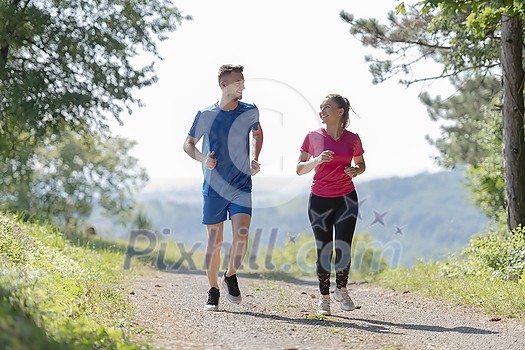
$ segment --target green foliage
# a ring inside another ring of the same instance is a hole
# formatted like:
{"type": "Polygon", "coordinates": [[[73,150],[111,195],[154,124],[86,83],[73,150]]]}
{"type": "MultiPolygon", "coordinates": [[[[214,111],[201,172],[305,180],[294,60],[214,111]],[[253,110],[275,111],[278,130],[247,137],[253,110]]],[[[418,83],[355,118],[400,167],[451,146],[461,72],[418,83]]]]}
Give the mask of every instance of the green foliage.
{"type": "MultiPolygon", "coordinates": [[[[32,136],[25,139],[36,146],[41,137],[47,137],[51,134],[60,135],[65,125],[82,134],[98,129],[107,129],[107,116],[111,115],[118,120],[123,109],[131,110],[131,105],[141,103],[132,95],[134,90],[150,85],[157,80],[152,63],[141,67],[131,60],[141,51],[149,53],[155,58],[160,58],[156,42],[167,38],[167,33],[174,31],[185,17],[167,0],[135,1],[62,0],[40,1],[1,1],[0,6],[0,127],[3,138],[11,138],[24,132],[32,136]]],[[[13,154],[17,145],[9,141],[10,148],[1,147],[2,155],[13,154]]]]}
{"type": "Polygon", "coordinates": [[[144,205],[138,205],[135,209],[135,210],[132,214],[131,223],[132,227],[136,228],[141,229],[151,230],[153,227],[151,220],[147,214],[144,205]]]}
{"type": "Polygon", "coordinates": [[[495,28],[476,35],[469,31],[469,27],[465,23],[470,12],[464,13],[460,11],[448,11],[445,15],[442,8],[436,9],[425,7],[421,10],[418,6],[406,6],[402,3],[396,7],[397,14],[392,10],[388,15],[388,24],[381,24],[375,19],[355,19],[354,16],[344,11],[340,13],[341,18],[350,25],[350,33],[358,39],[365,46],[380,50],[384,53],[383,57],[367,56],[374,83],[379,83],[396,76],[406,76],[410,79],[403,79],[399,81],[407,86],[417,82],[455,76],[463,72],[475,70],[484,75],[488,73],[499,64],[500,54],[499,38],[494,35],[495,28]],[[418,63],[428,58],[440,64],[443,68],[440,74],[433,76],[420,77],[414,70],[418,63]]]}
{"type": "Polygon", "coordinates": [[[396,14],[400,14],[405,15],[406,13],[406,8],[404,2],[402,2],[396,6],[395,11],[396,9],[396,14]]]}
{"type": "Polygon", "coordinates": [[[62,235],[52,228],[18,222],[12,217],[0,213],[0,262],[2,266],[0,275],[0,347],[16,349],[137,349],[146,347],[134,344],[133,339],[139,331],[131,323],[131,307],[126,303],[123,282],[129,272],[121,270],[123,255],[113,251],[96,251],[89,242],[84,246],[74,246],[62,235]]]}
{"type": "Polygon", "coordinates": [[[498,232],[490,232],[484,235],[478,236],[472,239],[470,244],[462,253],[466,258],[466,262],[455,262],[450,264],[446,272],[448,274],[454,274],[471,275],[511,281],[518,282],[525,277],[525,228],[520,226],[511,232],[506,231],[498,232]]]}
{"type": "Polygon", "coordinates": [[[470,179],[468,186],[473,194],[474,203],[489,217],[495,222],[505,222],[505,190],[504,171],[502,118],[499,113],[492,110],[482,109],[484,118],[475,122],[477,126],[478,132],[471,135],[472,142],[478,145],[481,151],[477,162],[469,165],[467,175],[470,179]]]}
{"type": "Polygon", "coordinates": [[[289,241],[282,247],[276,248],[272,253],[272,262],[276,270],[297,276],[315,276],[316,246],[312,234],[304,233],[300,233],[293,242],[289,241]]]}
{"type": "Polygon", "coordinates": [[[429,30],[445,30],[450,34],[450,54],[444,55],[442,62],[446,70],[455,74],[467,70],[493,67],[499,65],[501,48],[499,34],[502,22],[502,16],[505,12],[511,16],[518,15],[523,17],[525,8],[523,2],[519,0],[494,0],[490,1],[478,0],[459,1],[455,0],[424,0],[417,3],[416,7],[420,7],[423,14],[432,14],[429,30]]]}
{"type": "Polygon", "coordinates": [[[354,239],[352,245],[352,256],[351,275],[354,280],[367,280],[374,277],[378,274],[390,267],[393,259],[392,254],[388,249],[388,248],[380,244],[370,235],[366,233],[362,233],[354,236],[354,239]]]}
{"type": "MultiPolygon", "coordinates": [[[[436,140],[429,139],[440,151],[441,157],[437,160],[446,166],[466,165],[472,178],[471,188],[475,190],[475,201],[492,219],[500,220],[502,216],[501,209],[506,208],[508,224],[510,230],[523,221],[523,182],[514,181],[523,170],[525,157],[514,156],[510,149],[519,149],[524,145],[523,133],[511,132],[506,128],[504,137],[499,139],[503,129],[501,125],[492,124],[487,127],[483,124],[488,115],[492,121],[495,116],[486,111],[502,97],[495,77],[501,74],[501,57],[514,58],[504,52],[509,45],[502,45],[502,30],[506,28],[514,32],[510,34],[518,39],[518,47],[524,34],[521,19],[525,14],[525,6],[522,1],[500,0],[489,1],[473,0],[464,1],[452,0],[422,0],[407,10],[404,3],[397,5],[397,14],[389,13],[389,26],[378,24],[375,19],[355,19],[350,15],[342,13],[342,18],[350,24],[352,34],[358,37],[364,45],[384,51],[386,58],[368,60],[372,63],[370,67],[375,82],[380,82],[398,74],[410,76],[410,80],[401,81],[407,84],[441,78],[451,78],[453,85],[458,90],[456,94],[444,100],[439,97],[433,100],[423,93],[422,100],[428,105],[431,118],[444,121],[443,134],[436,140]],[[444,67],[440,75],[413,79],[413,69],[421,60],[431,58],[444,67]],[[498,178],[502,173],[503,158],[508,167],[505,176],[498,178]],[[502,153],[503,139],[509,152],[502,153]],[[506,204],[503,199],[504,193],[508,195],[506,204]],[[488,137],[488,129],[494,134],[488,137]],[[508,15],[509,21],[501,19],[508,15]],[[490,141],[486,145],[479,141],[490,141]],[[501,187],[503,178],[507,181],[501,187]]],[[[522,130],[523,87],[519,85],[522,70],[521,66],[516,72],[506,72],[503,82],[508,95],[503,101],[503,119],[515,130],[522,130]],[[516,83],[510,82],[509,77],[518,76],[516,83]]],[[[523,65],[519,56],[514,62],[506,62],[509,67],[523,65]]]]}
{"type": "MultiPolygon", "coordinates": [[[[359,40],[366,47],[382,50],[386,54],[382,57],[367,55],[364,59],[370,63],[370,71],[372,75],[374,84],[380,83],[397,75],[404,75],[411,74],[411,64],[415,63],[424,58],[429,58],[439,61],[448,48],[441,43],[445,39],[427,31],[432,18],[430,15],[421,15],[411,6],[403,17],[399,19],[392,11],[388,15],[388,25],[382,24],[376,18],[362,19],[355,19],[353,15],[344,11],[339,12],[341,19],[350,25],[350,33],[359,40]],[[417,58],[412,52],[418,50],[421,57],[417,58]],[[397,56],[403,57],[401,61],[397,56]]],[[[410,84],[410,82],[402,81],[404,83],[410,84]]]]}
{"type": "Polygon", "coordinates": [[[441,124],[441,135],[435,139],[428,138],[429,142],[436,147],[441,154],[437,160],[440,165],[450,168],[460,165],[476,165],[487,156],[487,150],[495,150],[500,151],[503,143],[501,137],[495,142],[486,143],[487,139],[483,134],[490,131],[484,125],[490,117],[491,132],[502,136],[501,123],[492,126],[495,118],[502,118],[497,112],[486,110],[492,105],[498,105],[501,100],[501,81],[495,77],[475,74],[471,76],[463,76],[451,77],[450,81],[455,91],[453,95],[445,98],[438,96],[432,98],[427,92],[420,94],[420,99],[426,106],[431,119],[441,124]],[[499,125],[499,130],[495,127],[499,125]]]}
{"type": "Polygon", "coordinates": [[[15,263],[20,263],[26,260],[26,257],[24,248],[27,242],[25,241],[23,236],[16,232],[16,228],[9,224],[9,221],[6,217],[0,216],[0,257],[4,257],[15,263]]]}
{"type": "Polygon", "coordinates": [[[420,263],[409,269],[401,268],[386,271],[377,278],[377,283],[382,286],[404,292],[412,292],[427,297],[432,297],[450,302],[471,305],[478,307],[483,311],[501,316],[515,317],[521,320],[525,320],[525,283],[519,283],[497,279],[490,279],[482,276],[449,275],[444,273],[446,264],[438,262],[420,263]]]}
{"type": "Polygon", "coordinates": [[[120,116],[126,109],[130,114],[132,105],[142,105],[133,95],[135,90],[153,84],[157,79],[153,65],[153,60],[162,58],[157,49],[158,40],[164,40],[182,21],[192,19],[183,15],[171,2],[164,0],[138,1],[98,1],[92,0],[14,1],[0,1],[0,203],[0,209],[25,213],[29,216],[66,223],[88,216],[96,202],[112,214],[125,214],[132,204],[130,198],[133,191],[140,188],[146,180],[145,173],[127,153],[134,143],[118,137],[110,138],[108,118],[112,117],[121,122],[120,116]],[[148,54],[152,61],[143,65],[135,58],[140,52],[148,54]]]}
{"type": "Polygon", "coordinates": [[[449,301],[475,305],[486,311],[504,316],[517,317],[525,320],[525,229],[521,226],[512,231],[491,232],[473,237],[469,245],[463,250],[459,256],[451,256],[448,261],[442,262],[419,263],[410,268],[399,268],[386,271],[379,276],[378,283],[384,286],[404,291],[411,291],[427,296],[435,297],[449,301]]]}
{"type": "Polygon", "coordinates": [[[65,131],[60,139],[48,140],[36,148],[26,144],[23,149],[26,155],[24,164],[13,162],[0,162],[1,185],[0,192],[0,209],[15,212],[24,212],[29,216],[63,225],[70,225],[89,216],[95,204],[114,216],[122,216],[132,209],[134,203],[131,198],[147,181],[146,171],[139,166],[136,158],[128,155],[135,143],[120,137],[107,137],[96,135],[83,137],[70,131],[65,131]]]}
{"type": "Polygon", "coordinates": [[[459,76],[450,79],[456,90],[456,94],[445,99],[440,97],[432,98],[427,94],[422,94],[421,99],[427,106],[430,116],[434,121],[443,121],[441,136],[434,140],[429,140],[440,152],[439,163],[446,167],[462,166],[466,168],[467,186],[472,195],[474,204],[495,222],[500,222],[505,219],[505,189],[503,163],[503,133],[501,111],[488,107],[491,105],[498,106],[501,100],[501,83],[495,78],[476,75],[472,77],[459,76]]]}
{"type": "Polygon", "coordinates": [[[47,349],[51,350],[72,349],[73,347],[66,344],[58,342],[48,338],[43,330],[35,323],[31,317],[27,315],[19,305],[11,303],[11,296],[10,292],[0,287],[0,344],[3,348],[12,349],[47,349]]]}

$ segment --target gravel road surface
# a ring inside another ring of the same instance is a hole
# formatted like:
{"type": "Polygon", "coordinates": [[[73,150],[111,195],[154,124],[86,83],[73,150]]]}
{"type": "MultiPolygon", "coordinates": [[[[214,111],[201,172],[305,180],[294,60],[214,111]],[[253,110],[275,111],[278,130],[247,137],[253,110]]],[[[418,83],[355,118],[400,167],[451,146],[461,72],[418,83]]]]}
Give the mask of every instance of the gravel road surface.
{"type": "Polygon", "coordinates": [[[129,301],[137,307],[136,324],[151,331],[148,339],[160,349],[394,349],[467,349],[471,350],[488,349],[525,350],[525,325],[514,320],[485,314],[473,308],[420,297],[408,292],[396,292],[368,284],[352,284],[348,286],[352,298],[359,308],[350,312],[340,310],[336,304],[332,302],[332,315],[325,318],[315,317],[315,306],[318,298],[316,280],[289,280],[285,281],[262,279],[240,274],[238,278],[244,301],[238,305],[229,303],[222,295],[218,312],[203,311],[207,290],[207,279],[204,273],[175,273],[158,271],[151,274],[138,277],[130,289],[129,301]]]}

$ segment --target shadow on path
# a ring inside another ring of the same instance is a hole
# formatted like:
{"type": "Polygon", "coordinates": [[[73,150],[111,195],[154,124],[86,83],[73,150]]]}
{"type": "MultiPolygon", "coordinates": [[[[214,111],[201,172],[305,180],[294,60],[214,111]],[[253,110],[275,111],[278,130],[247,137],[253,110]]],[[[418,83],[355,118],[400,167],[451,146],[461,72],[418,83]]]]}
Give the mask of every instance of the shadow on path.
{"type": "Polygon", "coordinates": [[[452,328],[433,325],[398,323],[382,321],[372,319],[368,319],[340,316],[331,316],[324,319],[293,318],[277,315],[259,313],[247,311],[240,312],[224,310],[225,313],[264,318],[268,318],[274,320],[297,324],[314,325],[333,327],[348,328],[376,333],[387,334],[405,334],[401,330],[415,330],[427,332],[452,332],[464,334],[498,334],[498,332],[471,327],[452,327],[452,328]],[[350,323],[352,321],[357,321],[364,324],[350,323]],[[338,321],[333,318],[342,319],[348,321],[338,321]]]}
{"type": "Polygon", "coordinates": [[[461,326],[463,327],[446,327],[435,325],[429,325],[402,323],[395,323],[391,322],[368,319],[356,318],[347,318],[350,320],[360,321],[377,325],[407,329],[423,331],[434,332],[453,332],[467,334],[499,334],[499,332],[483,329],[471,327],[461,326]]]}

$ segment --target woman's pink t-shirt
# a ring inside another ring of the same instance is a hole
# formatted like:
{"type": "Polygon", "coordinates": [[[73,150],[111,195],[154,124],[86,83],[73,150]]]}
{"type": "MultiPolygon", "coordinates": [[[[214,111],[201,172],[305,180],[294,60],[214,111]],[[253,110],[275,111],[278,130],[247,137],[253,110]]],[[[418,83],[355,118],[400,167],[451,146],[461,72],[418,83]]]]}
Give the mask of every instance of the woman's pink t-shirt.
{"type": "Polygon", "coordinates": [[[345,195],[353,191],[355,187],[351,177],[347,175],[344,171],[346,167],[350,166],[354,157],[364,154],[360,137],[355,133],[345,130],[339,139],[335,140],[328,134],[324,128],[320,128],[307,134],[301,147],[301,151],[316,157],[324,151],[329,149],[335,153],[332,161],[322,163],[315,168],[315,174],[311,186],[312,193],[321,197],[337,197],[345,195]]]}

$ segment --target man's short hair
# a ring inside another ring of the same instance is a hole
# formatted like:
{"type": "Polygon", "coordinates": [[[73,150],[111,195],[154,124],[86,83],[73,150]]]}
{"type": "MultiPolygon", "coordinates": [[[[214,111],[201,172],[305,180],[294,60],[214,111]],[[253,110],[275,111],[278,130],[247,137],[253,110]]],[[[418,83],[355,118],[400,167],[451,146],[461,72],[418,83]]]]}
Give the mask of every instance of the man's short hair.
{"type": "Polygon", "coordinates": [[[224,64],[219,68],[218,77],[218,82],[220,83],[223,78],[233,72],[243,73],[244,66],[240,65],[228,64],[224,64]]]}

